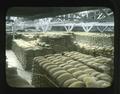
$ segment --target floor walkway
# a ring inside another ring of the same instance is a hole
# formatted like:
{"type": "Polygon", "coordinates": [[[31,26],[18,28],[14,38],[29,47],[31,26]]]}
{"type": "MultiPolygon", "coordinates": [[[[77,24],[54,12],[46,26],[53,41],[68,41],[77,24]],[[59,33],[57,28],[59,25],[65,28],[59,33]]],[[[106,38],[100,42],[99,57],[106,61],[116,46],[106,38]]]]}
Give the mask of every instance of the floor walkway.
{"type": "Polygon", "coordinates": [[[6,55],[8,59],[7,58],[8,63],[8,67],[16,67],[17,69],[17,71],[18,75],[27,81],[31,84],[31,77],[32,73],[30,72],[25,71],[22,67],[22,66],[16,56],[12,50],[6,50],[6,55]]]}

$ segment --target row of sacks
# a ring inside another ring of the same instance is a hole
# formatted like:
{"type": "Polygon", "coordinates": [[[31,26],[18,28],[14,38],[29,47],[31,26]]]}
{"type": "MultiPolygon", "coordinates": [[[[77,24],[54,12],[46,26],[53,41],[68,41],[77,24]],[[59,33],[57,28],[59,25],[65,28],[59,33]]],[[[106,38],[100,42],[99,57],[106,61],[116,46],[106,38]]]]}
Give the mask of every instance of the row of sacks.
{"type": "Polygon", "coordinates": [[[91,46],[87,44],[83,43],[78,43],[78,48],[81,53],[88,54],[94,56],[102,56],[111,58],[113,56],[114,52],[114,48],[109,46],[105,46],[105,45],[101,47],[97,46],[91,46]]]}
{"type": "Polygon", "coordinates": [[[101,47],[104,46],[108,46],[113,47],[114,45],[114,34],[112,33],[93,33],[81,32],[79,33],[75,33],[76,37],[76,41],[80,43],[87,44],[90,46],[94,46],[93,45],[101,47]]]}
{"type": "MultiPolygon", "coordinates": [[[[15,32],[14,37],[15,35],[15,39],[22,39],[26,41],[28,41],[29,39],[29,41],[37,39],[37,34],[25,33],[21,32],[23,33],[17,32],[15,32]]],[[[11,49],[12,47],[13,33],[14,32],[7,32],[6,35],[6,49],[11,49]]]]}
{"type": "Polygon", "coordinates": [[[39,33],[37,32],[32,33],[34,32],[21,32],[23,33],[18,32],[15,34],[20,36],[19,39],[22,39],[26,41],[30,41],[35,40],[39,37],[39,33]]]}
{"type": "Polygon", "coordinates": [[[36,41],[36,45],[38,46],[47,47],[51,47],[54,51],[54,53],[58,52],[67,51],[77,50],[77,48],[75,44],[73,42],[74,40],[72,34],[66,33],[47,33],[49,32],[43,33],[34,32],[36,33],[30,33],[24,32],[26,33],[17,33],[17,35],[21,35],[21,39],[23,39],[25,41],[34,41],[32,40],[36,41]]]}
{"type": "Polygon", "coordinates": [[[113,65],[113,60],[111,58],[107,58],[102,56],[92,57],[94,56],[84,54],[74,51],[70,52],[64,52],[64,55],[73,59],[79,61],[88,66],[95,69],[95,70],[105,73],[110,74],[112,77],[112,74],[114,66],[113,67],[114,63],[113,65]]]}
{"type": "Polygon", "coordinates": [[[70,51],[77,50],[77,48],[73,41],[75,40],[73,39],[71,34],[65,33],[57,33],[59,34],[53,33],[52,34],[48,33],[47,35],[47,33],[43,35],[40,35],[37,41],[38,45],[40,45],[40,46],[44,44],[48,44],[46,45],[52,47],[52,50],[53,48],[55,52],[70,51]]]}
{"type": "Polygon", "coordinates": [[[24,69],[26,70],[30,70],[31,72],[33,58],[40,55],[44,55],[48,54],[53,53],[50,47],[42,47],[36,46],[36,45],[35,41],[30,41],[28,42],[21,39],[15,39],[14,41],[13,39],[12,45],[12,49],[15,53],[18,59],[21,63],[24,69]]]}
{"type": "MultiPolygon", "coordinates": [[[[112,57],[114,52],[114,48],[113,50],[112,44],[108,46],[107,45],[106,47],[107,43],[102,44],[104,45],[101,45],[102,43],[103,42],[109,40],[109,44],[110,42],[111,44],[112,40],[111,38],[111,42],[109,38],[108,40],[108,37],[113,37],[113,35],[105,34],[92,33],[88,34],[81,32],[78,34],[74,33],[76,34],[70,33],[72,34],[68,33],[37,33],[39,32],[32,33],[28,32],[30,33],[25,32],[23,33],[18,33],[20,32],[16,33],[15,37],[18,39],[22,39],[26,41],[30,41],[34,40],[38,46],[47,47],[51,47],[54,51],[54,53],[58,52],[67,51],[71,51],[76,50],[81,52],[82,53],[89,54],[95,56],[99,56],[112,57]],[[92,43],[94,43],[94,38],[91,37],[95,37],[95,39],[101,38],[99,39],[101,42],[98,42],[94,44],[92,43]],[[103,34],[106,39],[103,41],[102,41],[103,39],[103,34]],[[75,45],[73,42],[73,41],[77,41],[75,45]],[[93,40],[90,40],[89,37],[92,39],[93,39],[93,40]],[[97,43],[100,44],[98,46],[97,43]],[[74,35],[74,39],[73,37],[74,35]],[[77,37],[78,36],[80,37],[77,37]],[[97,37],[99,38],[96,38],[97,37]]],[[[10,43],[9,41],[8,45],[9,47],[9,43],[10,43]]]]}
{"type": "MultiPolygon", "coordinates": [[[[73,60],[72,58],[64,56],[63,52],[62,54],[51,54],[43,56],[35,57],[34,60],[32,70],[33,75],[32,78],[32,84],[37,87],[42,87],[41,84],[41,80],[42,80],[40,76],[41,75],[45,75],[44,78],[45,80],[45,77],[49,78],[49,81],[46,80],[46,84],[47,83],[53,82],[50,84],[52,84],[57,87],[72,87],[83,88],[88,87],[101,88],[110,86],[112,82],[112,77],[109,75],[105,73],[100,72],[88,66],[81,62],[73,60]],[[39,74],[41,74],[40,75],[36,75],[39,74]]],[[[49,85],[48,86],[49,88],[49,85]]]]}
{"type": "MultiPolygon", "coordinates": [[[[32,85],[34,85],[36,87],[54,87],[57,85],[52,83],[46,78],[46,74],[48,74],[39,66],[39,62],[36,62],[36,60],[33,61],[32,70],[32,85]]],[[[38,56],[41,57],[42,58],[42,56],[38,56]]],[[[43,59],[41,59],[41,60],[42,60],[43,59]]]]}
{"type": "Polygon", "coordinates": [[[21,37],[13,40],[12,47],[12,49],[15,53],[20,62],[22,62],[23,67],[27,70],[31,70],[32,65],[32,61],[34,57],[39,56],[40,56],[52,53],[52,54],[55,53],[66,51],[76,50],[77,49],[73,42],[72,41],[71,35],[67,34],[63,34],[65,33],[59,35],[57,34],[50,34],[52,35],[48,34],[40,33],[41,34],[36,33],[32,35],[31,34],[33,33],[17,33],[17,35],[21,35],[21,37]]]}
{"type": "Polygon", "coordinates": [[[114,34],[112,33],[93,33],[81,32],[79,33],[75,33],[75,41],[77,42],[78,46],[77,46],[79,51],[82,53],[87,54],[89,54],[95,56],[103,56],[111,58],[114,54],[114,34]]]}
{"type": "Polygon", "coordinates": [[[71,44],[73,43],[68,41],[70,41],[69,38],[71,37],[64,35],[64,34],[59,37],[57,35],[55,36],[52,35],[51,38],[46,38],[50,36],[46,36],[44,37],[41,33],[41,38],[38,38],[41,40],[33,40],[29,41],[31,40],[28,41],[23,39],[14,39],[12,45],[12,49],[15,53],[17,57],[22,64],[24,69],[27,70],[31,70],[32,65],[32,61],[34,57],[48,54],[53,53],[51,54],[65,51],[75,50],[76,46],[73,44],[71,44]],[[61,44],[62,42],[63,44],[63,45],[61,44]],[[50,42],[47,42],[48,41],[50,42]]]}

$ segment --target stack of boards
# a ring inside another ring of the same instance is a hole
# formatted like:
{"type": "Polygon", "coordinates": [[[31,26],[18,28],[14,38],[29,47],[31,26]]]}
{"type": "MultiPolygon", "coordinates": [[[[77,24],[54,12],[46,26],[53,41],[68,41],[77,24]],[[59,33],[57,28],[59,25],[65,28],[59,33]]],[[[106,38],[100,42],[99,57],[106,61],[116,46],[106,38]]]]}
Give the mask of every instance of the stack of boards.
{"type": "Polygon", "coordinates": [[[57,54],[50,54],[43,56],[35,57],[33,61],[32,72],[32,84],[36,87],[63,87],[86,88],[102,88],[111,86],[112,80],[112,76],[113,64],[112,60],[110,58],[102,57],[103,56],[94,57],[90,55],[83,54],[75,51],[70,51],[72,52],[65,52],[57,54]]]}

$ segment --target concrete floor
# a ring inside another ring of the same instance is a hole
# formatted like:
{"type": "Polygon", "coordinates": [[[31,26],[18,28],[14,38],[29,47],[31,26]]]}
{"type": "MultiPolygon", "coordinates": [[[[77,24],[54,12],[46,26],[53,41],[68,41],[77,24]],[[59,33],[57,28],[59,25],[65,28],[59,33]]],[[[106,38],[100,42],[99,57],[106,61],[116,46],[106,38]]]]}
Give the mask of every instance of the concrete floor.
{"type": "Polygon", "coordinates": [[[17,71],[18,75],[27,81],[31,84],[31,77],[32,73],[24,70],[21,64],[12,50],[6,50],[6,55],[8,59],[7,58],[8,63],[8,67],[16,67],[17,69],[17,71]]]}

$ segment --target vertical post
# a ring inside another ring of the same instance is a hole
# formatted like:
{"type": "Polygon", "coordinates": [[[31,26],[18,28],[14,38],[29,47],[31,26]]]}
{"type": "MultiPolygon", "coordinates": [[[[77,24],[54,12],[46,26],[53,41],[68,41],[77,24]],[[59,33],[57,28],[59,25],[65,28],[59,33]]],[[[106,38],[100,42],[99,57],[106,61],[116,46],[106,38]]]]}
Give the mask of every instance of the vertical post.
{"type": "Polygon", "coordinates": [[[97,17],[97,12],[96,14],[97,11],[94,11],[94,20],[98,19],[97,18],[96,15],[97,17]]]}
{"type": "Polygon", "coordinates": [[[88,19],[88,15],[89,17],[88,12],[88,11],[84,12],[86,13],[87,20],[88,19]]]}
{"type": "Polygon", "coordinates": [[[15,38],[15,32],[14,25],[14,21],[12,24],[12,28],[13,36],[13,41],[15,38]]]}

